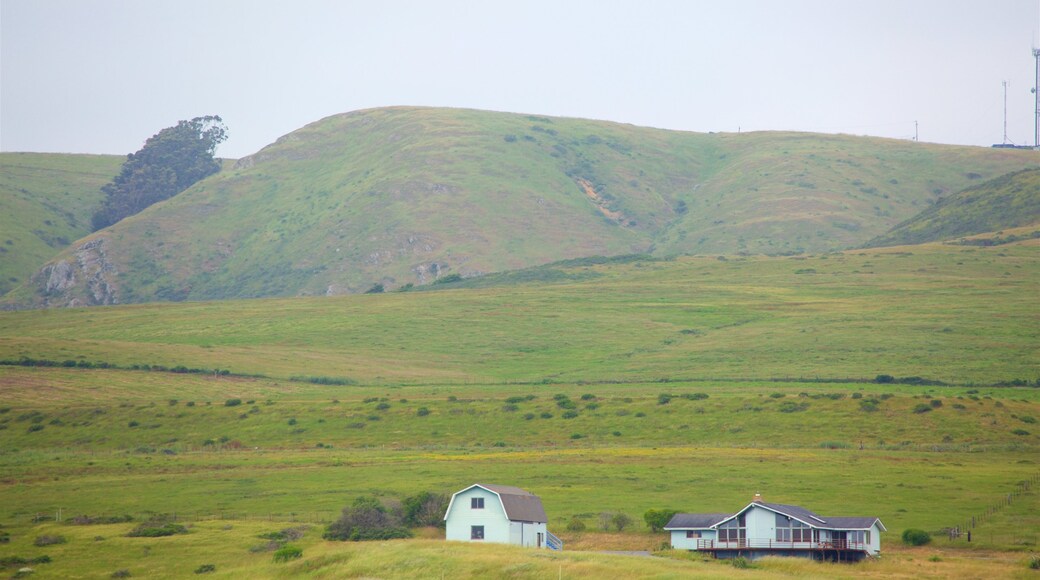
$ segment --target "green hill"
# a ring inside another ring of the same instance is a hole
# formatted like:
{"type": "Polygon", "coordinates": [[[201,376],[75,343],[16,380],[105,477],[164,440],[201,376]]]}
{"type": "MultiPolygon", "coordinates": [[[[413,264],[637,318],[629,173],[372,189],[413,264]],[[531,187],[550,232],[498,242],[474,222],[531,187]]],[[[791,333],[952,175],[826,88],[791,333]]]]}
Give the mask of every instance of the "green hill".
{"type": "Polygon", "coordinates": [[[4,294],[17,285],[26,281],[44,263],[70,243],[90,233],[90,216],[103,197],[99,189],[118,172],[124,158],[117,156],[24,153],[0,153],[0,248],[0,294],[4,294]]]}
{"type": "Polygon", "coordinates": [[[1038,160],[1035,152],[931,145],[882,139],[790,133],[702,134],[643,128],[606,122],[453,109],[385,108],[338,115],[308,125],[178,196],[76,243],[6,300],[20,306],[119,303],[354,293],[382,284],[386,288],[429,283],[445,275],[471,276],[586,256],[646,253],[662,256],[681,254],[818,252],[858,246],[918,212],[937,196],[964,188],[977,176],[988,178],[1024,168],[1038,160]]]}
{"type": "Polygon", "coordinates": [[[991,247],[929,245],[809,256],[728,258],[685,257],[668,260],[586,260],[526,272],[526,276],[486,288],[412,292],[377,295],[133,305],[96,309],[35,310],[0,313],[0,359],[36,358],[134,365],[219,369],[284,378],[302,375],[341,378],[376,384],[424,383],[626,381],[783,378],[872,379],[879,374],[987,384],[1020,379],[1032,382],[1040,375],[1036,350],[1040,340],[1035,294],[1040,272],[1037,239],[991,247]]]}
{"type": "Polygon", "coordinates": [[[917,244],[934,241],[938,241],[1036,224],[1040,224],[1040,169],[1029,169],[1004,175],[940,199],[933,205],[912,218],[899,224],[889,232],[870,241],[865,246],[872,247],[917,244]]]}

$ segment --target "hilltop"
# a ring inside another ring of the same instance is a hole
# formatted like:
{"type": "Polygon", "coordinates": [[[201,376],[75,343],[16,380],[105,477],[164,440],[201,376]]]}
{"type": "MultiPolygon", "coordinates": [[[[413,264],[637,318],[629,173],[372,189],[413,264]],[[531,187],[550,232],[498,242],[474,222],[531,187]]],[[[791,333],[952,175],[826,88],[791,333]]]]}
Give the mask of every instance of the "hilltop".
{"type": "Polygon", "coordinates": [[[1037,159],[1035,152],[932,145],[885,139],[794,133],[703,134],[643,128],[608,122],[465,110],[400,107],[359,111],[326,118],[280,138],[277,142],[173,198],[73,244],[6,300],[21,307],[339,294],[430,283],[447,275],[469,277],[580,257],[649,253],[653,255],[820,252],[858,246],[919,212],[940,197],[975,183],[1027,167],[1037,159]]]}
{"type": "Polygon", "coordinates": [[[118,172],[123,159],[119,156],[28,153],[0,153],[0,240],[0,296],[25,281],[46,261],[74,241],[90,233],[90,216],[103,199],[100,188],[118,172]]]}
{"type": "Polygon", "coordinates": [[[1040,224],[1040,169],[1028,169],[998,177],[941,199],[933,205],[914,217],[898,225],[891,231],[866,243],[868,247],[903,245],[945,240],[1013,228],[1040,224]]]}

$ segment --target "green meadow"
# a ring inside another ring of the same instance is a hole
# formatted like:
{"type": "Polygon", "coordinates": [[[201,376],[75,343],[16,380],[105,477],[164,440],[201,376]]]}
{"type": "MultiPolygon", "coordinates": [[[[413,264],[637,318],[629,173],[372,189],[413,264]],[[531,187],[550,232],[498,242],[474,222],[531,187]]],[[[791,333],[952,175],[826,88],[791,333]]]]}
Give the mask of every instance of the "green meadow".
{"type": "Polygon", "coordinates": [[[51,559],[31,566],[39,577],[106,577],[124,570],[135,577],[183,577],[211,563],[214,576],[597,578],[609,574],[631,577],[1023,576],[1040,539],[1040,408],[1036,239],[986,247],[937,244],[784,258],[716,256],[569,262],[429,291],[308,299],[162,304],[0,313],[0,437],[0,533],[0,558],[51,559]],[[648,509],[712,512],[740,509],[757,492],[774,502],[802,505],[825,515],[878,515],[887,526],[881,559],[851,567],[767,559],[746,570],[661,549],[668,537],[648,531],[640,516],[648,509]],[[438,529],[416,531],[420,539],[359,544],[322,541],[322,528],[356,497],[370,494],[391,503],[424,491],[450,493],[476,481],[517,485],[542,496],[552,530],[567,543],[563,554],[445,543],[438,529]],[[259,534],[305,525],[298,560],[277,564],[259,534]],[[175,515],[189,533],[165,538],[129,538],[125,534],[151,514],[175,515]],[[620,534],[597,529],[601,512],[626,512],[637,524],[620,534]],[[928,548],[903,548],[898,534],[913,526],[936,534],[928,548]],[[125,515],[134,522],[75,526],[69,518],[125,515]],[[660,557],[636,558],[596,553],[620,549],[651,550],[660,557]],[[946,530],[972,523],[973,540],[947,538],[946,530]],[[65,543],[36,547],[39,536],[65,536],[65,543]],[[50,361],[58,366],[22,366],[22,357],[50,361]],[[587,524],[586,532],[567,531],[574,518],[587,524]]]}

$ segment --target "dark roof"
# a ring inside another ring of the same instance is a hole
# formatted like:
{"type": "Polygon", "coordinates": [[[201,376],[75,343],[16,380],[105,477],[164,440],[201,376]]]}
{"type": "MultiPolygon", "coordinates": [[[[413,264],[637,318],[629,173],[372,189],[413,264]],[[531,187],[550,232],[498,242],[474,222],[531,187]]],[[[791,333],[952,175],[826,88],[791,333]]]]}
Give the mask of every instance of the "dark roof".
{"type": "Polygon", "coordinates": [[[869,529],[876,521],[882,530],[886,530],[884,526],[877,517],[827,517],[828,527],[835,529],[869,529]]]}
{"type": "Polygon", "coordinates": [[[719,514],[715,513],[709,514],[695,514],[679,513],[674,515],[668,523],[664,527],[665,530],[679,529],[706,529],[730,517],[730,514],[719,514]]]}
{"type": "Polygon", "coordinates": [[[830,521],[826,518],[799,506],[770,503],[759,501],[755,501],[751,503],[760,505],[779,513],[797,519],[813,526],[819,527],[828,525],[830,521]]]}
{"type": "Polygon", "coordinates": [[[499,495],[508,519],[512,521],[521,521],[543,523],[547,523],[547,517],[540,498],[518,487],[486,484],[476,484],[499,495]]]}

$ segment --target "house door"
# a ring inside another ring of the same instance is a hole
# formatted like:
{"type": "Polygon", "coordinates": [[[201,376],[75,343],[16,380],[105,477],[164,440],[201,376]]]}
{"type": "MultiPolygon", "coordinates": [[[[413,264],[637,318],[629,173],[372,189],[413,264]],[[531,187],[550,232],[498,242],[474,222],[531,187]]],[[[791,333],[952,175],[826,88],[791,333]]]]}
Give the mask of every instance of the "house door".
{"type": "Polygon", "coordinates": [[[541,548],[543,544],[544,536],[542,532],[538,532],[536,536],[537,540],[537,548],[541,548]]]}

